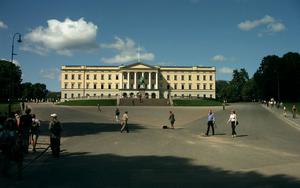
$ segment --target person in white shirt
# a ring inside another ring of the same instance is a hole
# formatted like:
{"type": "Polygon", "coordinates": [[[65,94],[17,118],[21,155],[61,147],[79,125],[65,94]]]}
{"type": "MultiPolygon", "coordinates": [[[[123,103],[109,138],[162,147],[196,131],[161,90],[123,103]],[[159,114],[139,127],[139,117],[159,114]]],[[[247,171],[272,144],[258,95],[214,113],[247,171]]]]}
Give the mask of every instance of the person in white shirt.
{"type": "Polygon", "coordinates": [[[121,127],[122,125],[121,132],[122,133],[125,129],[127,133],[129,132],[128,125],[128,112],[127,111],[123,114],[122,119],[121,127]]]}
{"type": "Polygon", "coordinates": [[[37,142],[40,132],[40,121],[36,118],[35,114],[32,114],[32,124],[30,129],[31,137],[31,141],[33,148],[33,152],[36,152],[36,146],[37,142]]]}
{"type": "Polygon", "coordinates": [[[237,116],[235,110],[232,110],[228,120],[227,125],[230,121],[232,130],[232,136],[233,138],[236,137],[236,133],[235,129],[238,124],[237,116]]]}

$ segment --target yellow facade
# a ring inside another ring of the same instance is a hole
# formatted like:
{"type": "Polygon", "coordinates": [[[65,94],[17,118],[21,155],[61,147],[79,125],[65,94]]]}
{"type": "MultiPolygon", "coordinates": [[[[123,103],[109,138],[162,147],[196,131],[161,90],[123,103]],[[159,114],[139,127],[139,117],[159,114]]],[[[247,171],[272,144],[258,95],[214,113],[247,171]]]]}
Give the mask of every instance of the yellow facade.
{"type": "Polygon", "coordinates": [[[171,96],[172,98],[185,97],[192,97],[215,98],[216,94],[215,88],[216,72],[215,67],[183,66],[152,66],[142,63],[136,63],[125,66],[62,66],[61,71],[61,99],[63,100],[87,98],[105,98],[128,97],[135,97],[142,93],[147,98],[167,98],[171,96]]]}

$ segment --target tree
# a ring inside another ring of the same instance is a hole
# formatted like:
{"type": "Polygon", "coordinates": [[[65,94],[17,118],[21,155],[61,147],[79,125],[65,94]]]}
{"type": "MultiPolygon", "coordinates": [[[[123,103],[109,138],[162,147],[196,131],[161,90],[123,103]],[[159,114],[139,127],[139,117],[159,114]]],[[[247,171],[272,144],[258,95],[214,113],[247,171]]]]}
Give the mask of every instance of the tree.
{"type": "Polygon", "coordinates": [[[10,98],[13,99],[14,99],[20,96],[20,85],[22,80],[21,77],[22,73],[19,66],[18,66],[14,64],[9,61],[4,60],[0,60],[0,86],[1,84],[0,93],[0,100],[5,101],[10,98]]]}
{"type": "Polygon", "coordinates": [[[216,93],[217,99],[223,100],[227,98],[226,90],[226,86],[227,88],[229,84],[228,81],[223,80],[220,80],[216,81],[216,93]]]}
{"type": "Polygon", "coordinates": [[[27,100],[36,99],[40,100],[45,99],[48,92],[48,91],[45,84],[37,83],[33,84],[28,82],[27,83],[23,83],[21,86],[22,90],[22,98],[27,100]]]}
{"type": "Polygon", "coordinates": [[[267,56],[263,58],[259,68],[254,75],[254,80],[257,91],[258,96],[262,99],[268,100],[273,97],[279,101],[294,101],[299,100],[300,92],[300,54],[294,53],[289,52],[281,58],[275,55],[267,56]]]}
{"type": "Polygon", "coordinates": [[[233,79],[229,82],[229,86],[227,88],[228,99],[231,101],[240,101],[243,99],[242,96],[242,90],[244,86],[249,79],[249,77],[247,71],[243,68],[239,70],[237,69],[233,70],[233,79]]]}

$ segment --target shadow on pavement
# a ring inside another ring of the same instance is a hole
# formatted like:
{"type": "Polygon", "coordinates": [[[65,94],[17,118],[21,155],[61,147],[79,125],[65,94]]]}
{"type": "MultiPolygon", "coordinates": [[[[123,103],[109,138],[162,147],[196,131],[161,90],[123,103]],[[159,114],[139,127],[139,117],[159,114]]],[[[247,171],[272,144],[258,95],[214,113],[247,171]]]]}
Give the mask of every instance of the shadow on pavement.
{"type": "Polygon", "coordinates": [[[245,134],[243,135],[236,135],[236,137],[245,137],[249,136],[245,134]]]}
{"type": "MultiPolygon", "coordinates": [[[[103,132],[119,132],[121,127],[120,128],[120,124],[108,123],[103,123],[83,122],[70,122],[66,123],[62,123],[63,130],[62,135],[62,137],[81,136],[86,135],[95,134],[103,132]]],[[[49,122],[45,121],[41,124],[40,132],[41,130],[41,135],[49,135],[48,126],[49,122]]],[[[129,124],[128,123],[130,132],[136,132],[136,131],[141,129],[145,129],[146,128],[137,124],[129,124]]]]}
{"type": "Polygon", "coordinates": [[[31,171],[25,172],[24,180],[17,185],[36,187],[128,187],[134,187],[138,188],[145,187],[171,187],[229,187],[233,188],[242,187],[300,187],[300,182],[294,178],[289,176],[283,175],[266,176],[253,171],[249,172],[228,171],[220,168],[216,168],[202,165],[193,165],[191,159],[169,156],[123,156],[108,154],[93,155],[85,152],[80,153],[63,153],[59,159],[55,159],[50,156],[46,161],[42,162],[35,171],[31,171]]]}

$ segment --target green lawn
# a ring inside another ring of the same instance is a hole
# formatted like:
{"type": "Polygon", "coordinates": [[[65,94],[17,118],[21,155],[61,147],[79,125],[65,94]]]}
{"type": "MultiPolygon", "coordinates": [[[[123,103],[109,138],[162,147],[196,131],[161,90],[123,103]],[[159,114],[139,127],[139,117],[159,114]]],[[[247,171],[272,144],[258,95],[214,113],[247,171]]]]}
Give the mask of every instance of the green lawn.
{"type": "MultiPolygon", "coordinates": [[[[8,113],[8,103],[0,103],[0,113],[3,114],[8,113]]],[[[20,104],[18,103],[13,103],[11,108],[12,112],[21,111],[20,106],[20,104]]]]}
{"type": "Polygon", "coordinates": [[[223,104],[219,101],[210,99],[175,99],[173,100],[174,106],[220,106],[223,104]]]}
{"type": "Polygon", "coordinates": [[[116,106],[117,102],[117,100],[115,99],[102,99],[100,100],[72,100],[59,103],[58,105],[76,106],[98,106],[96,105],[100,104],[100,106],[116,106]]]}
{"type": "Polygon", "coordinates": [[[290,103],[290,102],[283,103],[284,105],[284,107],[285,105],[288,111],[292,111],[292,107],[295,103],[297,109],[297,113],[300,114],[300,102],[290,103]]]}

